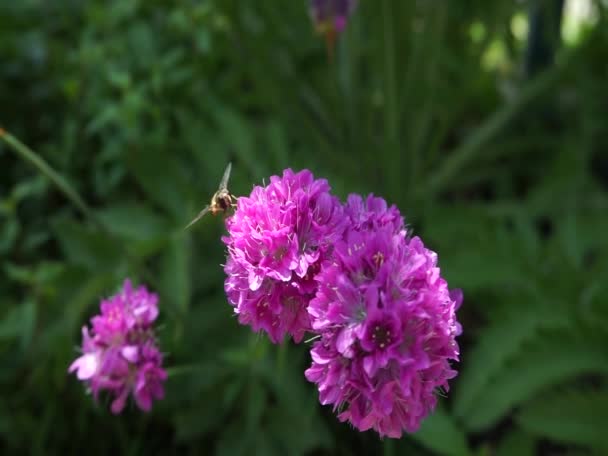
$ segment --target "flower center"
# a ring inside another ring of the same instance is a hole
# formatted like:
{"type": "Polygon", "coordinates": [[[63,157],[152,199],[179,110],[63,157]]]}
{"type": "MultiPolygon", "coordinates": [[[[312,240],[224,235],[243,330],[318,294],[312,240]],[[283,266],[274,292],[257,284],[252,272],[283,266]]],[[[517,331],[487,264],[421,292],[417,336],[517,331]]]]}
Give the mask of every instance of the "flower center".
{"type": "Polygon", "coordinates": [[[263,318],[265,314],[265,309],[266,311],[269,305],[267,301],[259,301],[256,306],[257,308],[257,314],[258,318],[263,318]]]}
{"type": "Polygon", "coordinates": [[[320,270],[320,265],[318,262],[309,265],[306,273],[302,280],[304,280],[308,281],[313,279],[320,270]]]}
{"type": "Polygon", "coordinates": [[[392,343],[392,335],[390,330],[385,327],[380,325],[376,325],[373,329],[372,335],[372,339],[375,344],[380,348],[384,348],[392,343]]]}
{"type": "Polygon", "coordinates": [[[287,251],[287,247],[283,246],[277,248],[273,256],[276,261],[278,261],[282,260],[285,255],[287,251]]]}
{"type": "Polygon", "coordinates": [[[378,268],[382,265],[384,261],[384,257],[383,253],[378,251],[372,257],[374,263],[378,268]]]}
{"type": "Polygon", "coordinates": [[[113,325],[120,322],[122,319],[122,312],[117,308],[112,308],[107,315],[107,320],[108,324],[113,325]]]}

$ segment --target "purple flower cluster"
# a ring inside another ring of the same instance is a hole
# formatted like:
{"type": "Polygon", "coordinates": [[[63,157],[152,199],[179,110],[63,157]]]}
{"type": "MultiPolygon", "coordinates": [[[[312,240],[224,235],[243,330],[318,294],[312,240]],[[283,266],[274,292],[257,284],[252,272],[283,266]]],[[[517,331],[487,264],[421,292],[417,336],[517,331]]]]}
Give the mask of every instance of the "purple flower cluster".
{"type": "Polygon", "coordinates": [[[360,198],[350,196],[346,210],[352,221],[351,227],[336,245],[331,262],[323,266],[316,278],[319,288],[309,307],[312,328],[322,337],[313,345],[311,352],[313,364],[305,373],[308,380],[318,384],[321,403],[334,405],[342,421],[349,421],[360,430],[375,429],[381,436],[400,437],[403,430],[414,432],[423,418],[436,407],[436,389],[448,390],[448,380],[456,375],[448,360],[458,360],[458,347],[454,338],[461,333],[454,312],[463,300],[459,292],[450,293],[445,280],[440,277],[436,254],[425,248],[419,237],[407,237],[395,208],[387,209],[383,199],[369,197],[365,206],[360,198]]]}
{"type": "Polygon", "coordinates": [[[346,26],[349,17],[353,12],[357,4],[357,0],[309,0],[309,8],[311,17],[318,31],[323,33],[334,32],[341,33],[346,26]]]}
{"type": "Polygon", "coordinates": [[[121,413],[131,392],[139,409],[150,411],[153,399],[161,399],[164,395],[163,383],[168,376],[162,366],[162,355],[157,346],[152,326],[158,315],[158,298],[156,294],[148,292],[144,285],[134,290],[130,281],[126,279],[122,290],[114,296],[102,301],[100,306],[101,314],[91,318],[92,331],[83,326],[82,355],[70,365],[69,372],[76,372],[77,378],[85,382],[96,399],[101,391],[107,391],[113,399],[110,410],[115,414],[121,413]]]}
{"type": "Polygon", "coordinates": [[[337,198],[329,194],[330,187],[325,179],[315,180],[310,171],[295,173],[288,169],[284,172],[282,177],[272,176],[267,187],[256,186],[249,197],[239,197],[238,210],[226,222],[229,235],[222,239],[228,248],[229,255],[225,268],[226,275],[225,288],[229,302],[234,306],[240,322],[266,332],[274,343],[278,343],[288,333],[297,343],[310,328],[307,306],[316,289],[314,277],[321,264],[327,257],[333,244],[341,237],[346,222],[341,204],[337,198]]]}
{"type": "Polygon", "coordinates": [[[424,417],[435,408],[437,390],[448,391],[448,380],[456,375],[449,362],[458,360],[459,350],[455,339],[462,331],[455,314],[462,301],[461,290],[450,291],[437,266],[437,255],[424,246],[420,238],[408,236],[403,219],[396,206],[389,207],[381,197],[350,195],[343,206],[330,192],[326,180],[316,180],[308,170],[296,173],[286,169],[282,177],[273,176],[268,186],[254,188],[250,197],[239,197],[235,214],[227,220],[228,235],[223,239],[228,247],[225,287],[229,302],[233,305],[241,323],[266,332],[276,344],[288,333],[298,343],[308,331],[319,336],[311,348],[312,365],[305,373],[307,379],[318,386],[321,404],[332,404],[340,420],[347,421],[360,430],[375,429],[381,436],[400,437],[403,431],[414,432],[424,417]]]}

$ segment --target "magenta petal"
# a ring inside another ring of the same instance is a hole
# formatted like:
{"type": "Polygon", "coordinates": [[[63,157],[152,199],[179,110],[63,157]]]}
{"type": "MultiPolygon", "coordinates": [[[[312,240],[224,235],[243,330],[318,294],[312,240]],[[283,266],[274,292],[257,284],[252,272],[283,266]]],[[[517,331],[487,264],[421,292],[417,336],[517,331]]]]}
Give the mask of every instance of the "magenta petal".
{"type": "Polygon", "coordinates": [[[450,290],[450,299],[454,301],[455,303],[455,310],[459,309],[463,301],[463,293],[461,289],[454,289],[450,290]]]}
{"type": "Polygon", "coordinates": [[[371,377],[375,374],[376,366],[376,364],[375,359],[373,355],[371,355],[363,358],[363,368],[366,374],[371,377]]]}
{"type": "Polygon", "coordinates": [[[138,360],[138,356],[139,350],[138,346],[134,345],[127,345],[129,346],[125,346],[121,349],[121,353],[124,358],[128,361],[132,363],[136,363],[138,360]]]}
{"type": "Polygon", "coordinates": [[[135,399],[137,404],[140,409],[147,412],[151,410],[152,406],[152,400],[150,396],[147,392],[142,392],[140,393],[135,393],[135,399]]]}
{"type": "Polygon", "coordinates": [[[327,364],[332,361],[332,359],[328,357],[323,356],[322,354],[317,351],[313,350],[312,352],[311,350],[311,356],[313,360],[314,363],[324,365],[322,364],[327,364]]]}
{"type": "Polygon", "coordinates": [[[128,390],[124,389],[114,401],[112,402],[111,407],[111,412],[114,414],[120,414],[124,408],[126,404],[126,400],[128,395],[128,390]]]}
{"type": "Polygon", "coordinates": [[[98,354],[94,353],[90,353],[83,355],[74,361],[70,366],[68,370],[70,373],[77,369],[77,378],[80,380],[87,380],[93,377],[97,372],[99,365],[99,359],[98,354]]]}
{"type": "Polygon", "coordinates": [[[252,291],[257,291],[261,286],[263,281],[263,277],[256,272],[258,271],[253,270],[249,272],[249,289],[252,291]]]}
{"type": "Polygon", "coordinates": [[[356,331],[354,327],[350,326],[342,329],[338,334],[336,341],[336,347],[339,353],[344,354],[351,348],[356,339],[356,331]]]}

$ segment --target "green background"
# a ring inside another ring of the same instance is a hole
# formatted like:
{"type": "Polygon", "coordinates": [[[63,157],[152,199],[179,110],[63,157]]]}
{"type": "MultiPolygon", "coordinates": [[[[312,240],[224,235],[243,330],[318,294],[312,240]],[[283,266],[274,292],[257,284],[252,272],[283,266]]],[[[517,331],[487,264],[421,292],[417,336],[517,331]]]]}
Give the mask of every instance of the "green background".
{"type": "Polygon", "coordinates": [[[608,454],[608,78],[608,8],[605,1],[565,3],[591,4],[591,13],[581,20],[570,7],[559,15],[560,1],[363,0],[330,60],[322,38],[313,33],[305,1],[0,0],[0,125],[29,145],[71,184],[92,210],[86,217],[47,178],[5,144],[0,144],[0,453],[5,454],[88,454],[347,455],[351,454],[422,455],[608,454]],[[223,219],[208,216],[184,234],[182,228],[210,198],[228,161],[234,162],[230,190],[241,196],[286,167],[311,169],[317,177],[327,177],[337,195],[373,192],[398,205],[411,227],[439,256],[440,266],[451,287],[464,289],[460,373],[437,411],[417,433],[397,441],[381,441],[373,432],[358,433],[319,404],[314,386],[302,374],[310,362],[306,346],[275,346],[238,324],[223,294],[223,219]],[[115,293],[126,275],[161,294],[159,332],[170,373],[165,398],[144,415],[131,404],[120,417],[110,415],[107,400],[96,405],[66,368],[77,353],[81,327],[97,310],[99,298],[115,293]]]}

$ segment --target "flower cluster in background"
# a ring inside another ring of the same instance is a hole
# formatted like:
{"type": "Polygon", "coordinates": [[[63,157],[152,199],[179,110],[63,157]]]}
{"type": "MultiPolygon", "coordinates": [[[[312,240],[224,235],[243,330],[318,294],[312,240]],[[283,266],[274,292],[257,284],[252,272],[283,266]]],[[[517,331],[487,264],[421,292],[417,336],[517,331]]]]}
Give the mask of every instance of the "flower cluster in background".
{"type": "Polygon", "coordinates": [[[356,8],[357,0],[309,0],[309,7],[310,15],[316,31],[325,36],[328,51],[330,58],[333,54],[333,49],[338,35],[343,32],[347,24],[349,18],[356,8]]]}
{"type": "Polygon", "coordinates": [[[162,398],[164,394],[163,384],[167,377],[166,371],[162,367],[162,355],[157,346],[153,326],[158,314],[158,296],[147,291],[144,286],[134,289],[130,281],[126,280],[120,293],[100,302],[101,314],[91,318],[91,332],[87,327],[83,327],[82,355],[73,362],[69,368],[69,372],[76,372],[77,378],[85,383],[96,400],[100,392],[105,391],[112,397],[111,410],[115,415],[124,409],[129,393],[133,396],[138,407],[146,412],[151,409],[153,400],[162,398]]]}
{"type": "Polygon", "coordinates": [[[318,386],[321,404],[332,404],[341,421],[348,421],[359,430],[374,429],[382,436],[401,437],[403,430],[413,433],[435,405],[437,391],[448,391],[448,381],[457,374],[450,366],[450,360],[457,361],[459,353],[455,339],[462,331],[455,314],[462,301],[460,290],[450,291],[437,266],[437,255],[425,247],[420,238],[409,236],[398,208],[375,196],[350,195],[344,205],[332,194],[326,180],[316,180],[308,170],[297,173],[287,169],[281,177],[273,176],[266,187],[255,187],[250,196],[238,198],[236,213],[226,221],[228,233],[223,239],[228,248],[225,288],[229,300],[242,323],[267,333],[273,342],[278,343],[288,334],[298,343],[307,331],[319,336],[311,348],[312,365],[305,373],[307,379],[318,386]]]}
{"type": "Polygon", "coordinates": [[[337,33],[342,32],[346,26],[349,18],[353,12],[357,4],[357,0],[309,0],[309,6],[310,14],[316,29],[321,33],[326,33],[330,31],[337,33]]]}

